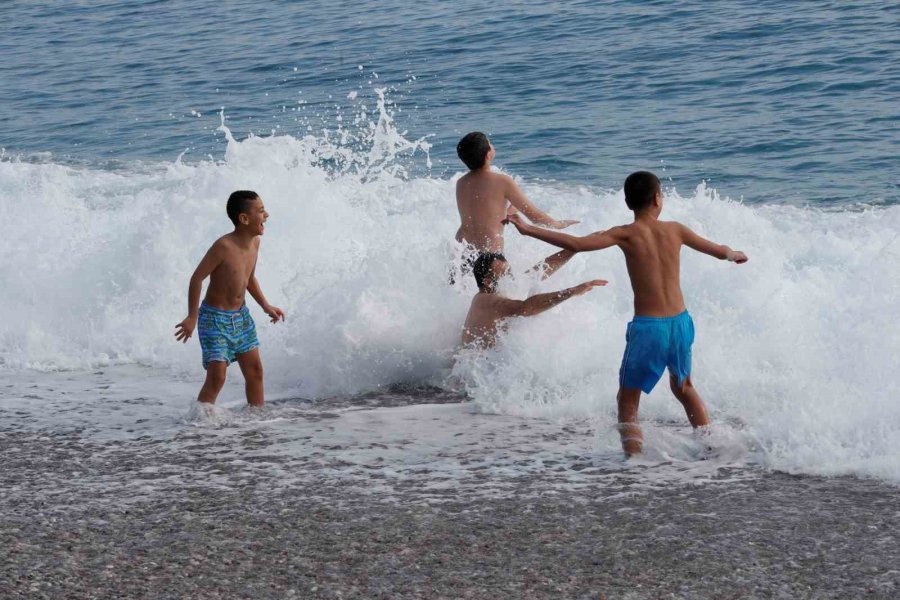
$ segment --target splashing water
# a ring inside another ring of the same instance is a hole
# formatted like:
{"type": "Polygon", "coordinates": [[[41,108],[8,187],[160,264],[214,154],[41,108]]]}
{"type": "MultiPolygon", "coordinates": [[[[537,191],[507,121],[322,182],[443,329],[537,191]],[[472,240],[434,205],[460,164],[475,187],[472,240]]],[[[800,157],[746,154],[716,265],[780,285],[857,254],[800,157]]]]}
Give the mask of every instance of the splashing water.
{"type": "MultiPolygon", "coordinates": [[[[449,288],[446,271],[457,247],[451,242],[457,223],[452,180],[410,176],[405,161],[430,149],[425,139],[411,141],[398,131],[383,90],[378,90],[376,122],[361,112],[353,124],[323,135],[234,138],[221,118],[228,143],[224,161],[141,165],[118,171],[4,159],[0,164],[0,182],[8,199],[0,206],[5,242],[0,249],[3,321],[0,325],[0,363],[6,371],[85,369],[107,364],[140,363],[179,377],[201,378],[200,355],[194,341],[185,346],[173,342],[173,326],[184,316],[187,279],[207,247],[229,228],[223,202],[234,188],[256,189],[271,212],[256,274],[269,299],[286,310],[288,322],[270,327],[254,305],[269,384],[307,398],[362,392],[405,380],[460,386],[483,412],[558,418],[594,418],[596,452],[615,452],[619,444],[613,427],[617,371],[631,308],[631,294],[622,257],[615,250],[579,256],[546,283],[519,278],[510,284],[515,294],[556,289],[600,276],[611,286],[572,300],[541,317],[513,320],[495,349],[485,353],[457,352],[458,331],[475,288],[470,280],[449,288]]],[[[741,268],[684,251],[682,285],[697,326],[693,377],[718,423],[723,447],[742,459],[792,471],[866,474],[900,482],[900,404],[894,362],[900,351],[898,294],[900,207],[831,212],[774,205],[747,206],[723,199],[703,183],[688,195],[669,189],[663,216],[685,222],[703,235],[747,251],[752,261],[741,268]]],[[[580,219],[579,233],[602,229],[630,219],[620,192],[549,182],[523,184],[530,198],[556,216],[580,219]]],[[[703,444],[671,433],[668,423],[685,423],[681,409],[661,385],[643,401],[642,412],[660,458],[701,453],[703,444]]],[[[553,249],[508,231],[507,252],[514,270],[522,272],[553,249]]]]}

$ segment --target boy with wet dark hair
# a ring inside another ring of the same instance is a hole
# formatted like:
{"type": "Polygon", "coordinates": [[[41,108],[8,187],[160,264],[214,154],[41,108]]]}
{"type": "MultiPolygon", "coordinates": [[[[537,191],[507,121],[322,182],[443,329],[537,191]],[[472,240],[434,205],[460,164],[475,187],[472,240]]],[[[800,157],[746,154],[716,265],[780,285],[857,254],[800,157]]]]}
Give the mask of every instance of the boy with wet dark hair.
{"type": "Polygon", "coordinates": [[[211,246],[191,277],[188,294],[188,316],[176,326],[176,340],[186,343],[197,327],[202,351],[203,368],[208,372],[198,397],[198,402],[213,404],[225,382],[227,366],[236,359],[245,378],[247,402],[253,406],[262,406],[264,402],[263,370],[258,348],[255,324],[245,303],[245,295],[248,291],[274,323],[285,318],[284,311],[268,303],[255,277],[255,270],[260,242],[268,215],[260,197],[253,191],[240,190],[231,194],[226,204],[226,211],[234,226],[234,231],[221,237],[211,246]],[[202,305],[200,299],[202,283],[207,276],[211,279],[202,305]]]}
{"type": "Polygon", "coordinates": [[[226,212],[229,218],[235,226],[239,225],[239,215],[242,213],[247,213],[251,203],[260,198],[255,192],[248,190],[239,190],[232,193],[229,197],[226,203],[226,212]]]}
{"type": "Polygon", "coordinates": [[[457,146],[457,152],[459,157],[466,166],[471,170],[479,169],[483,167],[488,154],[492,148],[489,140],[485,134],[481,132],[472,132],[465,135],[459,142],[457,146]]]}
{"type": "Polygon", "coordinates": [[[562,229],[578,221],[557,221],[535,207],[529,200],[510,176],[491,171],[491,164],[496,152],[486,135],[480,132],[471,132],[463,137],[457,145],[457,154],[470,170],[459,179],[456,186],[456,197],[461,223],[456,235],[456,240],[471,245],[476,253],[488,252],[503,253],[503,221],[507,215],[520,211],[531,221],[551,228],[562,229]]]}
{"type": "Polygon", "coordinates": [[[680,284],[680,250],[684,246],[720,259],[742,264],[748,260],[744,253],[704,239],[680,223],[659,221],[663,200],[660,182],[652,172],[641,171],[630,174],[624,184],[625,202],[634,213],[634,222],[581,237],[546,230],[525,223],[515,214],[508,219],[521,233],[574,252],[592,251],[617,246],[623,251],[634,294],[634,319],[626,328],[626,347],[619,372],[618,417],[623,449],[628,457],[642,452],[643,440],[637,417],[641,392],[650,393],[667,368],[671,391],[682,405],[692,426],[696,428],[708,425],[709,419],[705,405],[691,381],[691,347],[694,340],[694,324],[685,306],[680,284]]]}
{"type": "MultiPolygon", "coordinates": [[[[509,267],[505,257],[499,253],[483,253],[474,261],[473,272],[479,291],[472,300],[465,322],[462,334],[462,344],[467,345],[475,345],[485,347],[493,346],[496,340],[497,330],[503,319],[516,316],[532,316],[542,313],[572,297],[584,294],[594,287],[607,285],[605,280],[591,280],[576,286],[555,292],[534,295],[524,300],[513,300],[498,292],[497,285],[500,279],[508,273],[509,267]]],[[[541,278],[545,279],[554,273],[572,257],[575,253],[564,250],[548,257],[529,271],[541,271],[541,278]]]]}

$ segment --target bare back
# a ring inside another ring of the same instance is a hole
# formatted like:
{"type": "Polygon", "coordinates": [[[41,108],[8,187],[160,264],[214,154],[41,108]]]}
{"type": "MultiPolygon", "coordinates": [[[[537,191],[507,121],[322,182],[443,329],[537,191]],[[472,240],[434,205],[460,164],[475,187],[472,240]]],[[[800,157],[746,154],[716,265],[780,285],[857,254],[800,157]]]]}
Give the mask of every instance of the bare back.
{"type": "Polygon", "coordinates": [[[634,310],[636,316],[646,316],[661,317],[677,315],[686,309],[680,285],[680,252],[683,241],[682,228],[678,223],[653,220],[636,220],[634,223],[616,228],[617,245],[623,250],[634,295],[634,310]]]}
{"type": "Polygon", "coordinates": [[[495,293],[480,292],[473,297],[464,325],[462,335],[462,344],[469,345],[475,343],[491,347],[495,341],[498,328],[502,319],[510,316],[518,303],[495,293]]]}
{"type": "Polygon", "coordinates": [[[503,221],[506,217],[508,205],[507,194],[509,184],[507,176],[487,170],[478,170],[467,173],[458,180],[456,188],[456,198],[461,221],[460,234],[461,240],[470,244],[481,252],[502,252],[504,247],[503,232],[503,221]]]}
{"type": "Polygon", "coordinates": [[[204,300],[209,305],[225,310],[239,310],[245,301],[245,294],[256,265],[259,247],[259,238],[254,238],[248,242],[241,243],[240,239],[232,233],[219,238],[210,249],[208,255],[213,255],[219,262],[210,274],[210,281],[204,300]]]}

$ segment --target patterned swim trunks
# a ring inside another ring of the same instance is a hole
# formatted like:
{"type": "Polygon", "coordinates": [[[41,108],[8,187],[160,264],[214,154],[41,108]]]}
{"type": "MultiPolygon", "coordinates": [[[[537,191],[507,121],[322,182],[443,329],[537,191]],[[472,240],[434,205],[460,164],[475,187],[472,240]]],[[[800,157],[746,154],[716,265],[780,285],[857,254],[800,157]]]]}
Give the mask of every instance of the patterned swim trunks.
{"type": "Polygon", "coordinates": [[[202,350],[203,367],[207,370],[209,362],[225,362],[229,364],[235,360],[237,355],[245,353],[259,346],[255,324],[246,305],[242,306],[240,310],[224,310],[201,303],[198,319],[198,335],[202,350]]]}

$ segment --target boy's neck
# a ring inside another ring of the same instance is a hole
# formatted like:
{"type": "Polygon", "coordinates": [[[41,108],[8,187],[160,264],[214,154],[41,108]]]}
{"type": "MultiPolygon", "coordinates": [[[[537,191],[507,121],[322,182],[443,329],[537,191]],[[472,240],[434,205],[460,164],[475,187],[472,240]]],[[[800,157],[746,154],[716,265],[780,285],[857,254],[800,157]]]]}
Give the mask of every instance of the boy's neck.
{"type": "Polygon", "coordinates": [[[643,210],[634,212],[634,222],[640,222],[657,221],[660,213],[653,208],[650,207],[643,210]]]}
{"type": "Polygon", "coordinates": [[[242,244],[249,245],[253,240],[256,236],[256,234],[249,232],[242,228],[236,227],[232,234],[237,241],[242,244]]]}

